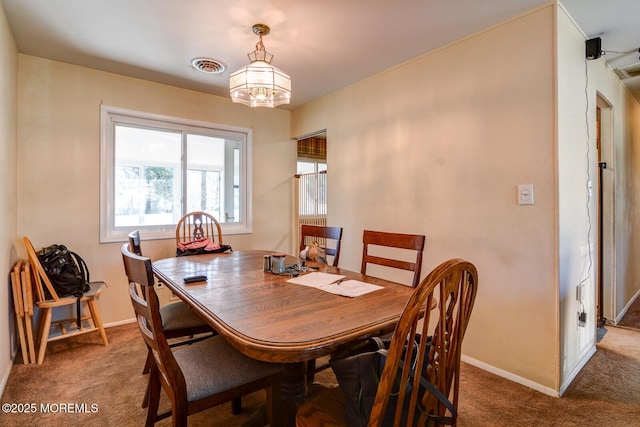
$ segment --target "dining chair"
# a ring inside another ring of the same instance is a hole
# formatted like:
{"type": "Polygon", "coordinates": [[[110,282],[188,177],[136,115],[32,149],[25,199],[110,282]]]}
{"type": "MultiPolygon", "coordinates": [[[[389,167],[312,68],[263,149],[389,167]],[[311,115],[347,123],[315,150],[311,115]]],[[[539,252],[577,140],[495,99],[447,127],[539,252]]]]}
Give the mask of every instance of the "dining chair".
{"type": "MultiPolygon", "coordinates": [[[[163,330],[166,338],[171,339],[185,337],[192,337],[196,335],[215,332],[201,317],[190,308],[182,300],[167,303],[160,307],[160,314],[162,321],[163,330]]],[[[122,251],[131,254],[142,256],[142,250],[140,236],[139,230],[137,230],[129,233],[129,244],[123,246],[122,251]]],[[[172,345],[180,344],[180,342],[174,342],[172,345]]]]}
{"type": "MultiPolygon", "coordinates": [[[[214,330],[196,313],[181,300],[168,303],[160,307],[160,312],[162,323],[164,333],[167,339],[171,339],[208,333],[214,333],[214,330]]],[[[142,250],[139,230],[136,230],[128,234],[129,239],[129,243],[124,245],[122,251],[131,254],[142,256],[142,250]]]]}
{"type": "Polygon", "coordinates": [[[319,243],[321,248],[324,249],[326,256],[330,256],[333,257],[332,267],[337,267],[338,266],[343,228],[341,227],[306,225],[301,225],[301,232],[300,251],[303,251],[304,249],[315,241],[319,243]],[[327,244],[333,242],[331,247],[327,244]]]}
{"type": "MultiPolygon", "coordinates": [[[[200,340],[216,334],[214,330],[196,313],[187,306],[182,300],[166,303],[160,307],[160,315],[162,322],[163,329],[166,338],[172,340],[170,346],[174,347],[191,343],[195,340],[200,340]]],[[[127,253],[142,256],[142,246],[139,230],[134,230],[128,234],[128,245],[125,244],[127,253]]],[[[152,355],[149,353],[143,369],[144,374],[149,372],[151,364],[152,355]]],[[[147,407],[149,394],[148,386],[142,401],[142,408],[147,407]]],[[[234,413],[239,412],[239,402],[234,402],[234,413]]]]}
{"type": "MultiPolygon", "coordinates": [[[[300,251],[302,251],[314,242],[318,242],[325,252],[325,256],[333,256],[332,267],[338,267],[343,229],[342,227],[330,226],[325,226],[307,225],[303,224],[301,227],[300,251]],[[332,247],[328,245],[331,243],[332,247]]],[[[315,378],[315,374],[329,367],[327,362],[319,363],[315,359],[307,361],[307,368],[306,377],[308,383],[313,383],[315,378]]]]}
{"type": "MultiPolygon", "coordinates": [[[[361,269],[361,274],[366,274],[368,264],[374,264],[397,269],[406,270],[413,273],[410,283],[412,287],[416,287],[419,282],[420,278],[423,251],[426,237],[422,235],[404,234],[364,230],[363,235],[363,251],[361,269]],[[415,262],[392,258],[388,255],[382,256],[376,252],[376,255],[370,253],[371,247],[376,247],[374,246],[399,249],[405,251],[415,251],[415,262]]],[[[315,378],[315,374],[325,369],[329,368],[329,364],[324,360],[321,364],[316,360],[311,360],[307,362],[307,382],[312,383],[315,378]]],[[[386,329],[378,331],[380,335],[389,334],[393,329],[386,329]]]]}
{"type": "Polygon", "coordinates": [[[221,227],[219,223],[214,216],[208,213],[200,211],[196,211],[185,214],[179,221],[176,226],[176,245],[183,243],[206,238],[210,238],[212,242],[223,243],[223,237],[221,227]]]}
{"type": "Polygon", "coordinates": [[[373,264],[413,272],[412,279],[410,283],[412,287],[416,287],[420,281],[422,259],[425,242],[425,235],[406,234],[382,232],[378,231],[364,230],[363,235],[363,250],[361,268],[361,273],[366,274],[368,265],[373,264]],[[375,255],[371,253],[371,248],[378,247],[394,248],[404,250],[415,251],[415,261],[410,261],[399,259],[394,253],[394,259],[387,255],[375,255]]]}
{"type": "Polygon", "coordinates": [[[23,239],[29,258],[31,274],[25,274],[26,286],[34,288],[36,298],[35,305],[42,311],[38,328],[39,334],[39,346],[37,363],[42,365],[48,343],[54,341],[68,338],[81,334],[93,332],[98,332],[105,346],[109,344],[97,304],[97,299],[106,283],[102,282],[89,282],[90,290],[83,293],[82,297],[69,296],[65,297],[59,297],[53,285],[44,270],[38,258],[35,250],[29,238],[25,235],[23,239]],[[86,303],[90,312],[90,316],[81,316],[79,323],[77,318],[64,319],[52,321],[53,308],[74,305],[79,303],[86,303]],[[57,326],[60,334],[51,334],[51,330],[57,326]],[[75,324],[75,330],[69,330],[65,325],[75,324]],[[93,325],[88,327],[84,326],[83,321],[89,321],[93,325]],[[44,287],[49,291],[50,298],[45,294],[44,287]]]}
{"type": "Polygon", "coordinates": [[[149,404],[147,410],[146,426],[153,426],[157,421],[171,416],[173,426],[186,426],[188,416],[252,392],[265,389],[267,393],[267,417],[270,424],[274,426],[281,425],[281,395],[282,365],[260,361],[246,357],[229,344],[220,335],[172,350],[163,331],[158,298],[153,285],[153,273],[150,259],[130,253],[126,244],[121,248],[125,270],[129,283],[129,294],[136,316],[137,323],[149,351],[153,356],[150,373],[149,394],[149,404]],[[171,411],[158,414],[160,394],[163,389],[171,402],[171,411]]]}
{"type": "MultiPolygon", "coordinates": [[[[368,420],[368,427],[426,425],[456,425],[462,341],[467,328],[477,292],[478,276],[474,265],[462,259],[451,259],[440,264],[418,285],[404,308],[393,334],[368,420]],[[436,307],[429,310],[424,307],[436,307]]],[[[345,396],[341,388],[323,388],[299,408],[295,421],[298,427],[325,426],[346,426],[345,396]]]]}

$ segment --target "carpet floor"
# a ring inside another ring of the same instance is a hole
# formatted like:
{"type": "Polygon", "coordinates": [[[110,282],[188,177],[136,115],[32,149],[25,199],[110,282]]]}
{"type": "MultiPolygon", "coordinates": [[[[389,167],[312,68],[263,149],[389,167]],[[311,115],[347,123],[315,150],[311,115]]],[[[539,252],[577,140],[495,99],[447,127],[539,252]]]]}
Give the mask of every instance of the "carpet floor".
{"type": "MultiPolygon", "coordinates": [[[[15,413],[0,413],[0,425],[9,427],[33,425],[62,426],[140,426],[144,424],[145,412],[140,405],[147,379],[141,372],[145,361],[146,350],[135,323],[107,329],[110,346],[102,346],[97,334],[89,334],[50,344],[43,365],[23,365],[18,358],[12,369],[1,399],[2,404],[14,404],[15,413]]],[[[598,350],[578,375],[562,398],[550,397],[467,364],[462,364],[458,426],[467,426],[621,426],[640,425],[640,330],[610,327],[598,346],[598,350]]],[[[243,398],[243,412],[235,417],[228,403],[189,417],[189,426],[242,426],[265,401],[264,392],[257,392],[243,398]]],[[[319,374],[317,381],[327,384],[336,384],[330,369],[319,374]]],[[[157,423],[158,427],[171,424],[169,419],[157,423]]]]}

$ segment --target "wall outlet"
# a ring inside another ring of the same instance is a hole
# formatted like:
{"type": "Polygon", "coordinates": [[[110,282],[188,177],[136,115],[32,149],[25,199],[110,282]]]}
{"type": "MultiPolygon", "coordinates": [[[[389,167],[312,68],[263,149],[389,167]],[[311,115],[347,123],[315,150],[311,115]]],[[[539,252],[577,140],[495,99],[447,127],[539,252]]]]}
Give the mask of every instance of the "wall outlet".
{"type": "Polygon", "coordinates": [[[578,325],[581,327],[585,327],[586,325],[587,317],[587,313],[583,311],[582,312],[578,312],[578,325]]]}

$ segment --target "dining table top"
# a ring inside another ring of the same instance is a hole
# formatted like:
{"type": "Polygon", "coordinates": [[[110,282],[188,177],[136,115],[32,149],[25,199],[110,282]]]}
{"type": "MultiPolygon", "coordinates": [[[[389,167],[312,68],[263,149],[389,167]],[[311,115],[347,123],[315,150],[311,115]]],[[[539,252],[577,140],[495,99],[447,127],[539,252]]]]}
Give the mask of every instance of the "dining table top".
{"type": "MultiPolygon", "coordinates": [[[[413,291],[411,287],[324,264],[307,262],[308,266],[317,268],[320,272],[344,275],[346,280],[352,279],[381,286],[378,290],[352,298],[333,294],[316,288],[287,282],[291,277],[272,273],[263,269],[264,256],[273,252],[260,250],[242,250],[228,253],[208,254],[161,259],[152,263],[154,273],[171,291],[188,304],[209,324],[239,350],[250,357],[268,362],[291,363],[302,362],[330,354],[342,345],[394,327],[413,291]],[[207,280],[194,283],[184,283],[183,278],[203,274],[207,280]]],[[[287,255],[285,265],[300,264],[300,258],[287,255]]]]}

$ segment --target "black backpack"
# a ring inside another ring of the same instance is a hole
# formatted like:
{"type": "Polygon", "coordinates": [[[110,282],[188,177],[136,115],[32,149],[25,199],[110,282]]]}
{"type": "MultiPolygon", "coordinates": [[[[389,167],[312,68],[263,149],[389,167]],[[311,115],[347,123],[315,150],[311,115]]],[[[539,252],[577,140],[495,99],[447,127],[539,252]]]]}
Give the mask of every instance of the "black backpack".
{"type": "MultiPolygon", "coordinates": [[[[38,259],[59,297],[73,296],[77,297],[76,307],[77,327],[80,328],[82,319],[80,303],[83,293],[90,290],[90,277],[88,268],[85,261],[76,253],[68,250],[66,246],[54,244],[44,248],[37,252],[38,259]]],[[[52,297],[46,285],[44,291],[47,298],[51,299],[52,297]]]]}
{"type": "MultiPolygon", "coordinates": [[[[66,246],[54,244],[44,248],[37,252],[37,256],[45,272],[59,297],[74,296],[81,298],[83,294],[91,289],[89,285],[90,279],[89,271],[85,261],[77,253],[68,250],[66,246]]],[[[48,298],[52,298],[48,290],[45,286],[44,290],[48,298]]]]}

